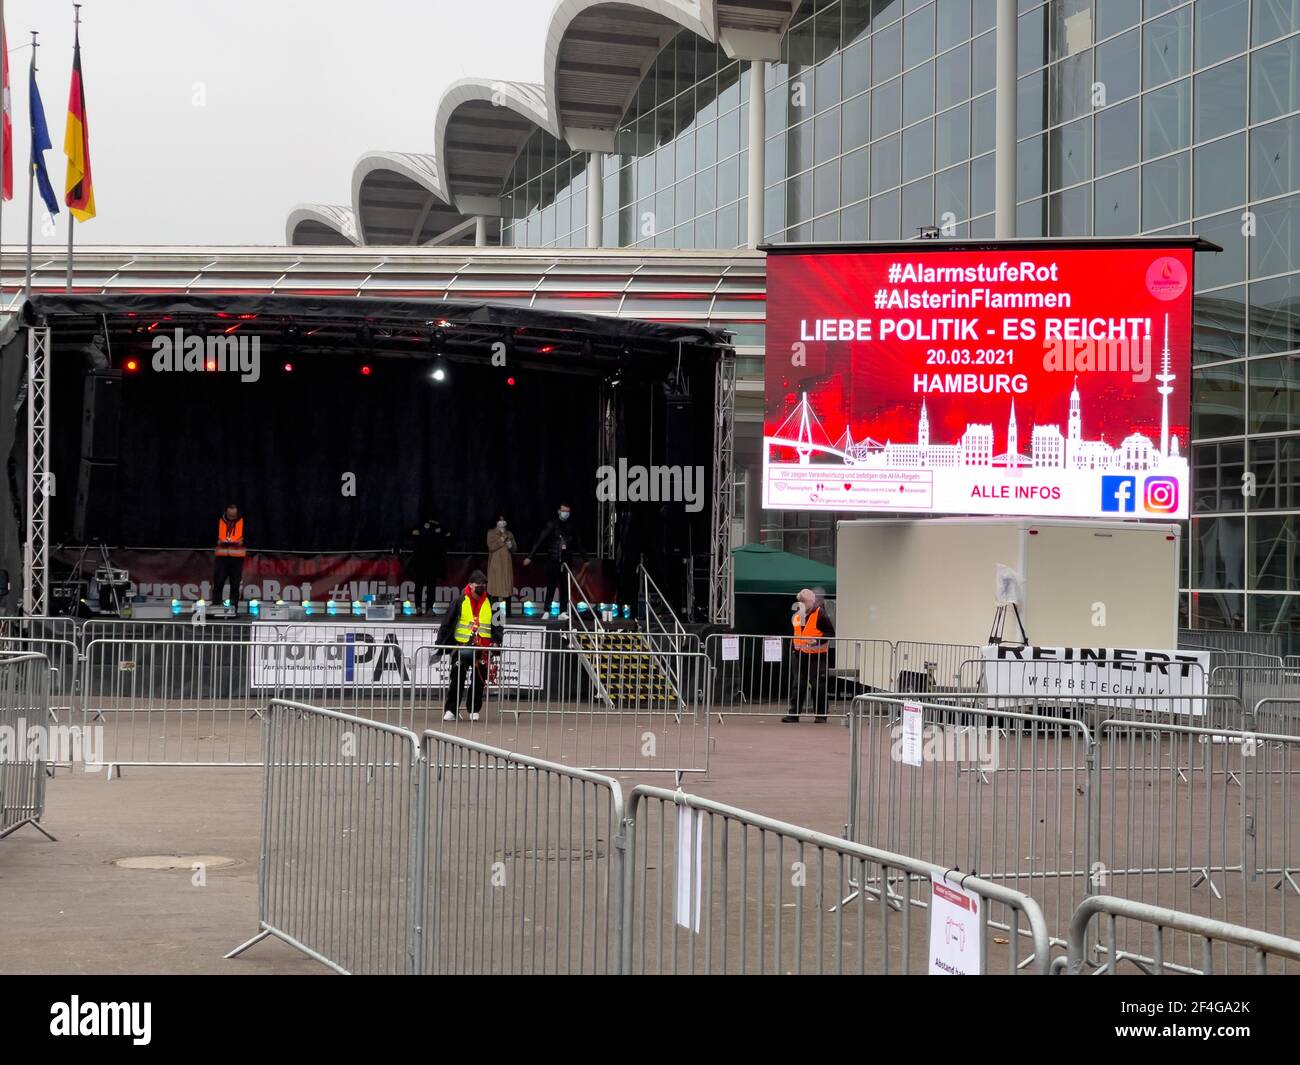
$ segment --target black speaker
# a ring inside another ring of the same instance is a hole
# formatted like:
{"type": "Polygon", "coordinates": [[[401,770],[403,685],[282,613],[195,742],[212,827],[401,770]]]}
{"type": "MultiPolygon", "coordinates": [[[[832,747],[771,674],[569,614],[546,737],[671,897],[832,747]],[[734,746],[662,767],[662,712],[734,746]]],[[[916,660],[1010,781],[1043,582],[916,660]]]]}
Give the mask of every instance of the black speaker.
{"type": "Polygon", "coordinates": [[[73,520],[73,533],[75,541],[84,544],[96,539],[111,543],[117,541],[118,493],[118,465],[114,463],[100,463],[83,459],[80,464],[73,520]]]}
{"type": "Polygon", "coordinates": [[[122,374],[115,369],[88,372],[84,380],[81,459],[101,463],[118,461],[119,453],[119,428],[121,404],[122,374]]]}

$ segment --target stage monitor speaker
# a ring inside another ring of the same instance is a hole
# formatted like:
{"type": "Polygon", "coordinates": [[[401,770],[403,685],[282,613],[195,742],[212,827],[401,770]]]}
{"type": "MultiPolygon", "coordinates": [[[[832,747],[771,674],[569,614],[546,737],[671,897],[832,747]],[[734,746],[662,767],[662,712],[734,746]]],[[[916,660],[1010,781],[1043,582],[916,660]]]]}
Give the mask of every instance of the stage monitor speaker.
{"type": "Polygon", "coordinates": [[[117,462],[119,455],[119,427],[121,406],[122,372],[117,370],[89,371],[84,379],[81,459],[99,463],[117,462]]]}
{"type": "Polygon", "coordinates": [[[100,463],[83,459],[80,464],[73,522],[73,533],[75,541],[84,544],[97,540],[109,543],[117,541],[118,491],[118,465],[114,463],[100,463]]]}
{"type": "Polygon", "coordinates": [[[667,399],[665,417],[665,461],[669,465],[682,467],[699,464],[700,460],[693,446],[693,439],[695,434],[693,402],[690,396],[672,396],[667,399]]]}

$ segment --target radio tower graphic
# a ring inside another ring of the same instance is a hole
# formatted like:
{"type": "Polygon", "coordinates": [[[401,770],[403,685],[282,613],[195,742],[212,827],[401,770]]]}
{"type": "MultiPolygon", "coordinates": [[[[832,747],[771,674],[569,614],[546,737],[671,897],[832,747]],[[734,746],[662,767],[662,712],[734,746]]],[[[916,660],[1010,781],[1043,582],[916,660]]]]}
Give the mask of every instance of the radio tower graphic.
{"type": "Polygon", "coordinates": [[[1169,457],[1169,396],[1173,393],[1172,383],[1176,378],[1170,371],[1170,360],[1168,314],[1165,314],[1164,339],[1161,357],[1161,372],[1155,376],[1159,386],[1156,390],[1162,398],[1161,439],[1160,452],[1163,457],[1169,457]]]}

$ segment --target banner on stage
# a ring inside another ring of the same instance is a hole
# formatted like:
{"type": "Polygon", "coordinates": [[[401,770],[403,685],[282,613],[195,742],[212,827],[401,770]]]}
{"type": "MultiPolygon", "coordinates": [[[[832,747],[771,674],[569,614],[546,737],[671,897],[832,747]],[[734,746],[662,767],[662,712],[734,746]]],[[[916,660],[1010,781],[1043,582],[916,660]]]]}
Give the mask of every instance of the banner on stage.
{"type": "MultiPolygon", "coordinates": [[[[333,689],[400,688],[412,682],[426,688],[446,688],[451,660],[445,656],[434,662],[431,651],[417,656],[416,649],[436,644],[438,625],[310,622],[306,623],[255,622],[251,627],[251,639],[255,646],[250,659],[250,686],[255,689],[328,688],[333,689]]],[[[494,689],[542,690],[545,683],[544,631],[540,629],[506,629],[494,689]]]]}
{"type": "Polygon", "coordinates": [[[1208,651],[1162,650],[1114,647],[1065,647],[989,645],[982,648],[984,689],[990,697],[1004,696],[999,705],[1021,705],[1039,696],[1078,699],[1097,697],[1100,705],[1203,716],[1210,656],[1208,651]]]}

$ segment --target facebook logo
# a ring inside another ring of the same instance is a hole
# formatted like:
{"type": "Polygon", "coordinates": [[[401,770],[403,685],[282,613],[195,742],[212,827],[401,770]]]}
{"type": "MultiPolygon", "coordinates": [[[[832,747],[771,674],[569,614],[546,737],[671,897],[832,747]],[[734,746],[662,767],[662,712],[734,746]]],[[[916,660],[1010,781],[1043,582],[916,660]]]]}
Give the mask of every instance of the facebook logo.
{"type": "Polygon", "coordinates": [[[1102,475],[1102,490],[1101,509],[1105,512],[1134,512],[1136,508],[1136,478],[1129,476],[1102,475]]]}

